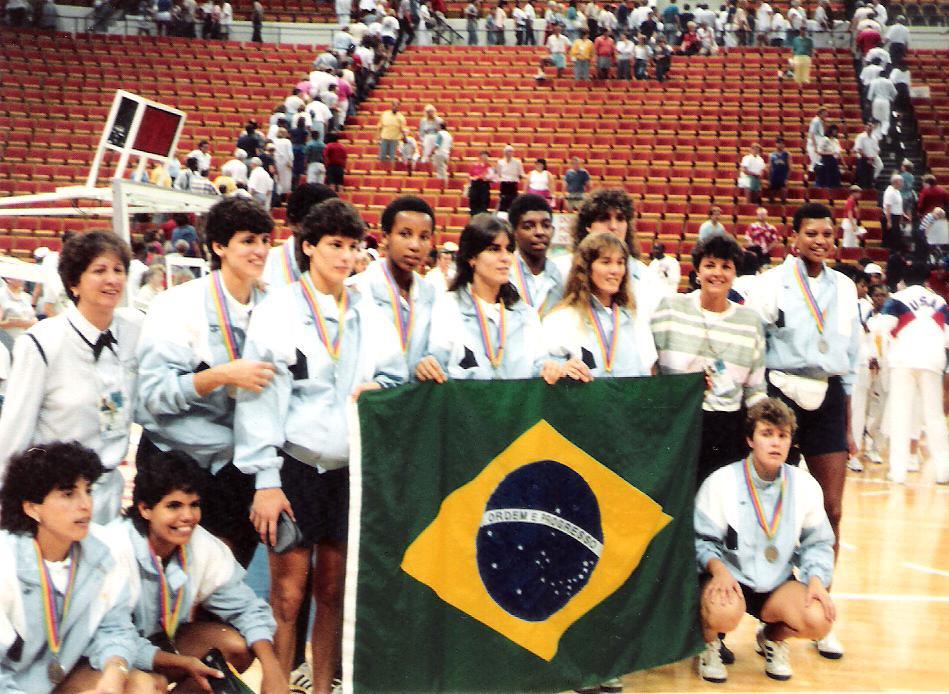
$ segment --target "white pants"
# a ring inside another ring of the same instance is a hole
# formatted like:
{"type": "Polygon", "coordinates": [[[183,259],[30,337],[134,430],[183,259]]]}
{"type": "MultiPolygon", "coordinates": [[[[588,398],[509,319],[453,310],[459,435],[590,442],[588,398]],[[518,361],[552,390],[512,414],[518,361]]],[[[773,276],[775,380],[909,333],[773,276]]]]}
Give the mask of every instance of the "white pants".
{"type": "Polygon", "coordinates": [[[884,379],[879,373],[875,375],[868,367],[861,367],[858,371],[851,397],[851,431],[853,439],[859,451],[862,447],[864,431],[873,438],[875,448],[879,439],[886,394],[883,387],[884,379]]]}
{"type": "Polygon", "coordinates": [[[891,103],[889,99],[883,98],[876,98],[872,100],[871,112],[873,118],[879,121],[879,125],[874,128],[871,134],[874,139],[879,140],[888,134],[890,123],[891,103]]]}
{"type": "Polygon", "coordinates": [[[426,163],[430,160],[435,149],[437,136],[437,133],[426,133],[422,140],[422,153],[421,162],[426,163]]]}
{"type": "Polygon", "coordinates": [[[432,156],[432,162],[434,169],[434,174],[436,178],[444,180],[448,178],[448,170],[449,154],[437,151],[432,156]]]}
{"type": "Polygon", "coordinates": [[[891,367],[890,372],[889,388],[890,464],[890,474],[894,481],[900,482],[905,481],[910,451],[910,441],[917,426],[913,421],[914,409],[919,413],[922,425],[925,429],[930,455],[938,482],[949,482],[949,435],[943,410],[942,374],[934,371],[896,367],[891,367]],[[918,409],[911,406],[914,401],[918,402],[918,409]]]}
{"type": "Polygon", "coordinates": [[[104,525],[118,517],[121,509],[124,486],[124,478],[119,469],[103,472],[92,488],[93,510],[93,522],[104,525]]]}

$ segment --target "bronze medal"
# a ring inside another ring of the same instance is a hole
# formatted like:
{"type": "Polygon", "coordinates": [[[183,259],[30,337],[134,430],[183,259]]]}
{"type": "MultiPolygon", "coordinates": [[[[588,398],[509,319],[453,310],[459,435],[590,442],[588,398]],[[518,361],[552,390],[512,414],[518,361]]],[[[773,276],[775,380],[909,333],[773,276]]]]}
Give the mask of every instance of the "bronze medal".
{"type": "Polygon", "coordinates": [[[60,663],[57,659],[53,659],[49,664],[47,668],[47,674],[49,679],[52,683],[57,685],[62,683],[66,677],[66,672],[60,663]]]}
{"type": "Polygon", "coordinates": [[[822,354],[826,354],[829,350],[829,344],[825,339],[821,338],[818,343],[818,349],[822,354]]]}
{"type": "Polygon", "coordinates": [[[764,555],[766,559],[769,563],[775,563],[779,557],[779,553],[777,549],[774,544],[770,544],[766,546],[764,551],[764,555]]]}

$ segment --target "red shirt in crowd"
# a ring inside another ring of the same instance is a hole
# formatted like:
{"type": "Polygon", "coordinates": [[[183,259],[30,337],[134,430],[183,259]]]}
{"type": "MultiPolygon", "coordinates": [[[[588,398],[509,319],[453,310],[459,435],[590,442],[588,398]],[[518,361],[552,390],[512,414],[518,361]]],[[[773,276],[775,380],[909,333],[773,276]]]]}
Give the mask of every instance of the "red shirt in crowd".
{"type": "Polygon", "coordinates": [[[949,192],[937,185],[932,186],[924,186],[919,195],[917,205],[920,218],[931,212],[936,207],[949,208],[949,192]]]}
{"type": "Polygon", "coordinates": [[[871,27],[865,29],[858,34],[855,41],[862,54],[865,55],[870,50],[882,44],[882,39],[880,33],[871,27]]]}
{"type": "Polygon", "coordinates": [[[473,164],[469,170],[470,177],[475,180],[492,180],[490,175],[493,170],[492,164],[479,161],[473,164]]]}
{"type": "Polygon", "coordinates": [[[327,166],[335,165],[344,167],[347,160],[347,153],[343,145],[339,141],[327,143],[323,155],[324,164],[327,166]]]}
{"type": "Polygon", "coordinates": [[[605,35],[600,35],[594,42],[594,48],[596,56],[605,57],[612,57],[614,53],[615,43],[612,38],[605,35]]]}

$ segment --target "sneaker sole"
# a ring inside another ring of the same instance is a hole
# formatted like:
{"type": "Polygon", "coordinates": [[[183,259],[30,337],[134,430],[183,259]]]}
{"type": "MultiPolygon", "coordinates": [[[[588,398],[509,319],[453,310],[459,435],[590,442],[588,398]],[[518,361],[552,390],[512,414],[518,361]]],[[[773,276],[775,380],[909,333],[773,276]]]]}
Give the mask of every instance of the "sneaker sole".
{"type": "Polygon", "coordinates": [[[819,650],[818,648],[818,654],[827,659],[834,660],[838,660],[842,658],[844,654],[842,653],[819,650]]]}
{"type": "Polygon", "coordinates": [[[779,681],[788,681],[793,676],[789,675],[779,675],[771,673],[772,672],[765,671],[765,674],[770,678],[779,681]]]}
{"type": "Polygon", "coordinates": [[[714,678],[705,676],[701,676],[703,680],[712,683],[721,684],[727,682],[727,678],[714,678]]]}

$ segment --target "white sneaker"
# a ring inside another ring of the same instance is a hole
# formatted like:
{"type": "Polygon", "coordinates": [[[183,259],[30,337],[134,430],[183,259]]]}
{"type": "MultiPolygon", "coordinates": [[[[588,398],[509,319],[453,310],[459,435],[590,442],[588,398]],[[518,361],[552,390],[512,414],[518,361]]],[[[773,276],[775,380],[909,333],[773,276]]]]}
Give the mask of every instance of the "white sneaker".
{"type": "Polygon", "coordinates": [[[291,674],[289,682],[289,692],[292,694],[310,694],[312,687],[312,673],[311,668],[308,662],[304,662],[294,670],[291,674]]]}
{"type": "Polygon", "coordinates": [[[907,462],[907,472],[919,472],[921,463],[920,458],[918,453],[914,454],[911,454],[907,462]]]}
{"type": "Polygon", "coordinates": [[[758,630],[756,637],[757,645],[757,651],[765,656],[765,672],[768,677],[781,681],[789,680],[793,676],[793,671],[790,665],[789,652],[789,647],[786,641],[773,641],[766,638],[763,627],[758,630]]]}
{"type": "Polygon", "coordinates": [[[623,686],[621,678],[615,677],[602,682],[599,687],[599,692],[602,694],[620,694],[623,690],[623,686]]]}
{"type": "Polygon", "coordinates": [[[343,688],[342,680],[338,679],[334,679],[331,684],[331,691],[330,689],[331,694],[342,694],[343,688]]]}
{"type": "Polygon", "coordinates": [[[845,651],[840,641],[836,636],[832,630],[823,639],[814,642],[820,655],[826,658],[835,660],[843,657],[845,651]]]}
{"type": "Polygon", "coordinates": [[[722,661],[720,653],[721,643],[717,637],[714,641],[706,643],[705,650],[697,656],[698,671],[700,675],[704,680],[715,683],[723,683],[727,681],[727,671],[722,661]]]}
{"type": "Polygon", "coordinates": [[[865,454],[867,459],[872,463],[878,465],[882,464],[883,462],[882,456],[880,454],[875,448],[870,448],[865,454]]]}
{"type": "Polygon", "coordinates": [[[851,456],[848,461],[847,466],[851,471],[858,472],[864,472],[864,467],[857,456],[851,456]]]}

